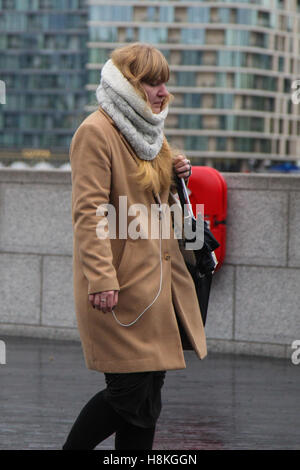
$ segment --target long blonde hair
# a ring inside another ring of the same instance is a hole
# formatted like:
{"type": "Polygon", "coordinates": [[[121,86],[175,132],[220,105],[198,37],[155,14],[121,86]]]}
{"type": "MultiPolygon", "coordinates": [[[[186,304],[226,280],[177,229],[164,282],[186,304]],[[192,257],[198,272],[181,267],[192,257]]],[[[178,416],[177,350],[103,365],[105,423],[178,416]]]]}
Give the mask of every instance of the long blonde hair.
{"type": "MultiPolygon", "coordinates": [[[[111,58],[114,64],[132,85],[143,99],[150,105],[147,95],[140,82],[153,83],[159,82],[166,83],[169,79],[170,72],[168,64],[166,59],[161,52],[152,45],[140,43],[135,43],[115,49],[111,54],[111,58]]],[[[165,137],[162,147],[158,155],[151,161],[143,160],[135,156],[138,167],[137,180],[145,190],[152,190],[157,193],[164,189],[169,188],[173,181],[172,174],[172,162],[173,152],[165,137]]],[[[162,106],[162,110],[170,101],[173,96],[169,94],[164,100],[162,106]]]]}

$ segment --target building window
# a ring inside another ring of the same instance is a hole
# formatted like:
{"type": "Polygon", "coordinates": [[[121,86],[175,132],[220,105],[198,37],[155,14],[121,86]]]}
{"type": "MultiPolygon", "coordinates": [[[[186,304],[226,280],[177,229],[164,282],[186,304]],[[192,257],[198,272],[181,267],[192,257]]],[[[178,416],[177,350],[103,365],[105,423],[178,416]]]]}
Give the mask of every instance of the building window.
{"type": "Polygon", "coordinates": [[[246,61],[245,59],[246,57],[244,53],[236,51],[218,51],[217,54],[217,65],[222,66],[241,67],[245,67],[246,65],[246,61]]]}
{"type": "Polygon", "coordinates": [[[204,151],[208,150],[208,137],[204,136],[189,136],[185,137],[185,144],[184,146],[185,150],[193,150],[204,151]]]}
{"type": "Polygon", "coordinates": [[[193,107],[199,108],[197,107],[202,107],[202,95],[200,94],[189,93],[185,93],[184,96],[184,106],[186,107],[190,107],[195,108],[193,107]]]}
{"type": "Polygon", "coordinates": [[[261,54],[251,54],[251,66],[254,68],[260,68],[268,70],[272,69],[272,59],[273,59],[271,55],[261,54]]]}
{"type": "Polygon", "coordinates": [[[215,139],[216,143],[216,150],[219,151],[226,151],[227,149],[227,139],[223,137],[218,137],[215,139]]]}
{"type": "Polygon", "coordinates": [[[235,138],[234,141],[234,151],[239,152],[254,152],[255,148],[254,146],[255,144],[255,140],[251,138],[235,138]]]}
{"type": "Polygon", "coordinates": [[[191,114],[187,115],[185,114],[181,114],[183,115],[179,115],[178,123],[178,127],[181,129],[202,129],[203,127],[202,120],[202,116],[200,115],[195,115],[191,114]]]}
{"type": "Polygon", "coordinates": [[[89,20],[106,22],[113,21],[129,21],[127,22],[133,21],[133,7],[129,6],[121,6],[115,7],[117,6],[104,5],[98,6],[100,5],[90,5],[89,10],[89,20]]]}
{"type": "Polygon", "coordinates": [[[110,42],[117,42],[118,40],[118,29],[115,27],[101,27],[91,26],[90,29],[90,39],[91,41],[110,42]]]}
{"type": "Polygon", "coordinates": [[[181,42],[185,44],[195,44],[204,45],[205,43],[205,30],[203,29],[187,29],[183,28],[181,31],[181,42]]]}
{"type": "Polygon", "coordinates": [[[220,109],[233,109],[233,95],[231,94],[219,94],[219,93],[215,95],[215,108],[220,109]]]}
{"type": "Polygon", "coordinates": [[[256,10],[252,10],[243,8],[240,9],[237,9],[236,14],[236,23],[238,24],[242,24],[255,25],[258,23],[257,12],[256,10]]]}
{"type": "Polygon", "coordinates": [[[225,44],[228,45],[236,45],[245,46],[249,45],[250,41],[250,32],[245,30],[230,30],[230,29],[225,31],[225,44]]]}
{"type": "Polygon", "coordinates": [[[206,7],[188,7],[187,10],[187,22],[194,23],[210,23],[210,8],[206,7]]]}
{"type": "Polygon", "coordinates": [[[182,51],[181,56],[181,64],[184,65],[202,65],[203,57],[203,52],[201,51],[182,51]]]}
{"type": "Polygon", "coordinates": [[[195,72],[188,72],[182,71],[184,72],[176,72],[176,76],[177,78],[176,82],[177,86],[195,86],[196,84],[196,76],[195,72]]]}
{"type": "Polygon", "coordinates": [[[224,23],[227,24],[231,22],[230,19],[230,8],[222,8],[222,7],[218,9],[218,13],[219,21],[220,23],[224,23]]]}
{"type": "Polygon", "coordinates": [[[271,26],[270,21],[270,13],[268,12],[263,11],[259,11],[258,13],[257,24],[260,26],[265,27],[269,27],[271,26]]]}
{"type": "Polygon", "coordinates": [[[155,43],[166,43],[168,39],[168,29],[166,28],[146,28],[141,27],[138,32],[138,36],[139,36],[138,40],[142,42],[155,43]]]}
{"type": "Polygon", "coordinates": [[[248,43],[250,45],[255,47],[268,48],[269,37],[267,34],[259,32],[251,32],[250,35],[250,39],[248,43]]]}

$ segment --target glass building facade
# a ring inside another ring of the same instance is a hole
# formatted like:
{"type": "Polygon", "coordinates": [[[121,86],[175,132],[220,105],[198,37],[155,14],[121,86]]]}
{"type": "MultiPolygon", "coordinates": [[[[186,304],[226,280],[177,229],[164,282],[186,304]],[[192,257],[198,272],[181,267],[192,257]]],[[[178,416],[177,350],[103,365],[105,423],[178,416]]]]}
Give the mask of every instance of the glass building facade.
{"type": "Polygon", "coordinates": [[[165,132],[172,145],[183,150],[196,163],[235,162],[241,159],[300,160],[300,106],[292,103],[292,81],[300,78],[300,0],[222,0],[216,1],[176,0],[0,0],[0,79],[6,84],[6,105],[0,104],[0,154],[21,149],[48,149],[55,154],[62,154],[67,161],[70,141],[75,129],[88,113],[97,108],[95,93],[100,77],[101,67],[115,47],[136,41],[152,43],[162,51],[170,64],[171,74],[168,88],[174,97],[166,123],[165,132]]]}
{"type": "Polygon", "coordinates": [[[198,163],[208,159],[224,161],[241,159],[299,160],[300,106],[291,102],[291,83],[300,76],[300,0],[198,1],[171,1],[88,0],[88,23],[89,35],[88,50],[89,112],[97,107],[95,92],[100,76],[101,67],[115,47],[137,41],[153,43],[162,51],[170,64],[171,74],[168,88],[174,97],[164,131],[172,145],[183,150],[198,163]]]}
{"type": "Polygon", "coordinates": [[[47,149],[52,153],[66,155],[73,132],[86,114],[84,108],[87,102],[87,93],[86,89],[87,77],[86,65],[87,61],[87,12],[85,0],[0,0],[0,78],[6,84],[6,105],[0,105],[0,150],[3,155],[12,152],[21,155],[20,150],[29,149],[47,149]]]}

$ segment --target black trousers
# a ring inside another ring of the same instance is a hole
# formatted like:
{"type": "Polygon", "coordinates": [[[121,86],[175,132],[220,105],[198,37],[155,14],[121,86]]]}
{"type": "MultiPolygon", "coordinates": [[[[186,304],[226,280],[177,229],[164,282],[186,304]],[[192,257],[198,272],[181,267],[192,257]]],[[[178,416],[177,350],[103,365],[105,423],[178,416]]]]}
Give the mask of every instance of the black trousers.
{"type": "Polygon", "coordinates": [[[165,371],[156,371],[152,372],[146,372],[115,374],[105,374],[106,388],[91,398],[81,411],[72,427],[62,450],[92,450],[101,442],[115,432],[115,449],[119,450],[126,449],[144,449],[151,450],[153,445],[156,423],[161,411],[161,391],[165,376],[165,371]]]}

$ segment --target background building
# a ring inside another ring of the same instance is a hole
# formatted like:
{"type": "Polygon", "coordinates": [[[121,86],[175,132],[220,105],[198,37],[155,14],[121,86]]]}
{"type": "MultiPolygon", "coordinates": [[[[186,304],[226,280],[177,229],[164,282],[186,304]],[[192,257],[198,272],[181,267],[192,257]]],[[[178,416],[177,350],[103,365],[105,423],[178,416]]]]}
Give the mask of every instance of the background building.
{"type": "Polygon", "coordinates": [[[95,103],[94,93],[99,79],[99,71],[112,49],[127,42],[139,41],[153,43],[165,54],[171,67],[171,76],[168,88],[175,98],[166,123],[166,134],[173,145],[184,150],[197,163],[206,162],[222,169],[241,169],[241,159],[300,160],[300,149],[298,136],[300,131],[299,106],[291,104],[291,81],[300,76],[300,58],[299,54],[300,34],[300,2],[295,0],[206,1],[165,1],[89,0],[89,64],[89,110],[94,109],[95,103]]]}
{"type": "Polygon", "coordinates": [[[48,156],[66,158],[69,144],[72,134],[85,115],[84,108],[86,104],[86,92],[85,88],[87,81],[86,73],[87,11],[84,7],[86,1],[78,0],[0,0],[0,79],[6,83],[6,104],[0,106],[0,152],[2,158],[9,156],[30,156],[31,149],[35,149],[35,156],[48,156]],[[36,149],[45,149],[40,152],[36,149]]]}
{"type": "Polygon", "coordinates": [[[0,79],[5,81],[7,88],[6,105],[0,105],[0,151],[7,156],[9,150],[18,154],[29,149],[48,149],[54,157],[58,155],[68,161],[68,149],[73,132],[85,115],[97,108],[95,93],[100,77],[101,67],[115,47],[134,41],[148,42],[157,46],[167,58],[172,71],[168,87],[174,98],[166,124],[166,134],[172,145],[185,151],[195,164],[207,163],[223,170],[239,170],[245,168],[244,163],[271,161],[300,161],[300,155],[300,106],[291,102],[291,82],[300,78],[300,0],[194,1],[188,0],[0,0],[0,79]]]}

